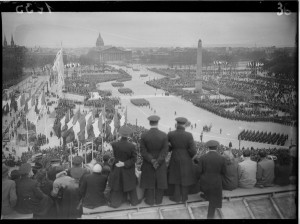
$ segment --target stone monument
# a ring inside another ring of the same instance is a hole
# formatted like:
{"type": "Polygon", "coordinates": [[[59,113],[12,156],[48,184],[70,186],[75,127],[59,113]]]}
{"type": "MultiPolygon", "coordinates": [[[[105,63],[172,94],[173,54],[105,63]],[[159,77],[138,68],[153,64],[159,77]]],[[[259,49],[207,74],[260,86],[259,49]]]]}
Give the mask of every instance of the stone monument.
{"type": "Polygon", "coordinates": [[[197,57],[197,68],[196,72],[195,87],[195,92],[196,92],[202,95],[203,91],[202,90],[202,42],[200,38],[198,42],[197,57]]]}

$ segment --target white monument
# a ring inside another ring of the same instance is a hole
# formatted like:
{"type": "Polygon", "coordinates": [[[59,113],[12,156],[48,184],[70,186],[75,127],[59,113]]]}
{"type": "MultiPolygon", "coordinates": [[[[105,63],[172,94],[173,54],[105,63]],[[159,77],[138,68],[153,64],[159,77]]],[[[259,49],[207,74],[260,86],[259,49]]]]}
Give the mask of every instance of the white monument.
{"type": "Polygon", "coordinates": [[[197,68],[196,72],[195,87],[195,92],[202,94],[203,93],[202,90],[202,42],[200,38],[198,42],[197,57],[197,68]]]}

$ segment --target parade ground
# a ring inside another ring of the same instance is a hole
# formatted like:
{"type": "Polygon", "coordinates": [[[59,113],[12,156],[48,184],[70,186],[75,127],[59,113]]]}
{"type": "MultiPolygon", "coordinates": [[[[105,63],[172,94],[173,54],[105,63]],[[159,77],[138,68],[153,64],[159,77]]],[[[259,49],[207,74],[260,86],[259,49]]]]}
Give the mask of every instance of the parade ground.
{"type": "MultiPolygon", "coordinates": [[[[113,95],[121,98],[122,107],[127,107],[128,123],[149,128],[148,116],[155,114],[161,117],[159,124],[159,128],[164,132],[168,132],[175,129],[175,118],[182,116],[187,118],[193,125],[193,130],[190,126],[185,130],[192,133],[196,141],[200,141],[200,135],[204,125],[209,126],[211,123],[212,127],[210,132],[203,132],[203,141],[205,142],[212,139],[217,140],[222,144],[228,146],[229,142],[232,142],[233,148],[239,148],[238,134],[244,129],[249,130],[272,132],[289,135],[288,141],[286,143],[285,147],[288,147],[291,143],[291,139],[293,143],[295,143],[296,135],[296,128],[289,126],[268,122],[253,122],[237,121],[223,118],[193,105],[193,104],[173,95],[166,96],[164,91],[160,89],[156,89],[144,83],[149,80],[162,78],[163,76],[148,70],[146,66],[138,65],[133,65],[133,69],[139,69],[139,71],[135,71],[131,68],[127,68],[123,66],[114,65],[115,68],[122,68],[133,77],[131,81],[124,82],[124,87],[132,89],[135,94],[129,95],[123,95],[118,92],[118,88],[112,87],[111,82],[101,83],[98,84],[98,89],[106,90],[110,89],[113,95]],[[150,107],[138,107],[132,104],[129,99],[144,98],[150,102],[150,107]],[[140,77],[141,74],[148,74],[148,77],[140,77]]],[[[281,146],[245,141],[241,141],[240,147],[249,147],[259,148],[263,147],[268,148],[283,148],[281,146]]]]}

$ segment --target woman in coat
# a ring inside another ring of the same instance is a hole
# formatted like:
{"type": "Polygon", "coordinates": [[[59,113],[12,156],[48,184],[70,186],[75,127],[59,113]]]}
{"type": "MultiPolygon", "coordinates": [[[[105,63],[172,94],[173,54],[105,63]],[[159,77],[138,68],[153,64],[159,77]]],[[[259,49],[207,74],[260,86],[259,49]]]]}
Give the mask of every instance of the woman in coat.
{"type": "Polygon", "coordinates": [[[229,191],[236,189],[238,186],[238,161],[236,160],[231,152],[232,151],[225,151],[223,155],[223,156],[225,159],[225,166],[224,175],[222,175],[222,188],[225,190],[231,190],[229,191]]]}
{"type": "Polygon", "coordinates": [[[109,178],[109,186],[111,190],[110,195],[110,206],[116,208],[120,206],[126,199],[129,194],[130,199],[130,203],[134,206],[138,204],[137,192],[136,191],[137,179],[135,173],[135,163],[137,159],[137,155],[135,146],[131,143],[128,142],[127,138],[132,134],[132,130],[128,126],[123,126],[119,129],[119,133],[121,136],[121,140],[112,143],[113,150],[113,154],[115,159],[109,178]]]}

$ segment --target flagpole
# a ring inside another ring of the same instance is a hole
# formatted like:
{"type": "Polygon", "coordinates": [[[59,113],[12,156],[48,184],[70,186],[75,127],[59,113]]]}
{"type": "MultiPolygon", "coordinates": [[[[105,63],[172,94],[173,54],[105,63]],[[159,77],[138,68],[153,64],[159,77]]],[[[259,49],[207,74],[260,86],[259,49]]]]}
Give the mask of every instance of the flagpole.
{"type": "Polygon", "coordinates": [[[27,115],[25,114],[26,121],[27,135],[27,144],[29,147],[29,143],[28,132],[28,128],[27,115]]]}
{"type": "Polygon", "coordinates": [[[87,164],[87,143],[85,143],[85,164],[87,164]]]}
{"type": "Polygon", "coordinates": [[[92,161],[93,159],[93,137],[92,139],[92,161]]]}
{"type": "Polygon", "coordinates": [[[71,144],[70,151],[70,164],[71,162],[70,166],[72,169],[72,150],[73,146],[71,144]]]}

